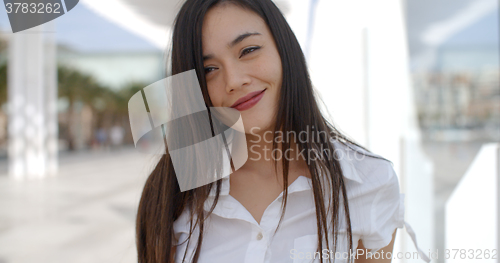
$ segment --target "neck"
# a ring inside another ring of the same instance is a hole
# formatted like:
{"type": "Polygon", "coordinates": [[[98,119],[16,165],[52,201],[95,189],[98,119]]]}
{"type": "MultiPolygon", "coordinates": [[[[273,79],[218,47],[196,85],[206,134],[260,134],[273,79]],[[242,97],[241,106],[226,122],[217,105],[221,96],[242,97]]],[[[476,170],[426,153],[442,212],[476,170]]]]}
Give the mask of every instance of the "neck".
{"type": "Polygon", "coordinates": [[[249,134],[251,133],[246,134],[246,139],[248,158],[244,165],[239,169],[263,176],[275,176],[275,171],[274,164],[276,160],[277,170],[280,175],[283,171],[281,162],[286,158],[289,162],[289,170],[303,169],[307,167],[305,160],[299,155],[298,145],[296,143],[293,137],[287,138],[286,134],[276,134],[278,135],[276,139],[274,137],[273,131],[265,131],[259,133],[249,134]],[[289,138],[290,150],[285,149],[281,149],[283,141],[287,141],[289,138]],[[278,148],[273,151],[273,140],[276,140],[278,148]]]}

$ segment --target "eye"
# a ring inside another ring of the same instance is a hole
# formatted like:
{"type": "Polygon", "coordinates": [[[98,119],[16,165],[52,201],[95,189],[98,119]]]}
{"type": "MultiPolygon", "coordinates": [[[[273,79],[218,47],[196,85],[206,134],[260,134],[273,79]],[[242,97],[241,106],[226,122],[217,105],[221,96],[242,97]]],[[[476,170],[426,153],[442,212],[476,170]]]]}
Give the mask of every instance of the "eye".
{"type": "Polygon", "coordinates": [[[241,53],[240,58],[245,55],[261,48],[260,46],[252,46],[254,47],[249,47],[244,49],[241,53]]]}
{"type": "Polygon", "coordinates": [[[207,74],[211,72],[217,68],[213,67],[206,67],[204,68],[205,74],[207,74]]]}

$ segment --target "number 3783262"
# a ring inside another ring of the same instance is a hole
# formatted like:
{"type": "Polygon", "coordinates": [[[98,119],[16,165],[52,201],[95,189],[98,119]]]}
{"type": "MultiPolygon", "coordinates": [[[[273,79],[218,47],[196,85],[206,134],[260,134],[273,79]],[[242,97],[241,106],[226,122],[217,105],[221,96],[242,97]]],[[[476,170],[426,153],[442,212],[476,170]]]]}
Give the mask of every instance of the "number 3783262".
{"type": "Polygon", "coordinates": [[[6,3],[5,8],[6,6],[7,13],[60,13],[61,4],[57,3],[6,3]]]}
{"type": "Polygon", "coordinates": [[[497,253],[497,249],[445,249],[445,258],[448,259],[496,259],[498,258],[497,253]]]}

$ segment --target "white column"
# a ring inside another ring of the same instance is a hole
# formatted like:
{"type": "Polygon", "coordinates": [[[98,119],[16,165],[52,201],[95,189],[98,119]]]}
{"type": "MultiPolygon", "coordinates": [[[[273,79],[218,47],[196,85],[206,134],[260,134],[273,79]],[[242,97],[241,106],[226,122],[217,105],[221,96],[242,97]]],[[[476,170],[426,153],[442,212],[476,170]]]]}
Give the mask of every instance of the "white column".
{"type": "Polygon", "coordinates": [[[57,141],[57,120],[55,106],[57,98],[55,60],[55,52],[53,39],[55,34],[51,26],[45,24],[34,28],[12,34],[10,38],[9,53],[8,91],[9,113],[9,125],[8,129],[9,139],[9,175],[17,179],[40,178],[55,173],[55,165],[57,141]]]}
{"type": "Polygon", "coordinates": [[[45,55],[44,59],[45,63],[45,102],[46,107],[45,110],[45,115],[46,131],[47,131],[45,144],[47,153],[46,166],[47,175],[54,175],[57,173],[58,163],[58,128],[57,103],[58,93],[57,70],[57,60],[55,32],[56,31],[55,26],[55,21],[51,21],[43,25],[46,31],[54,32],[55,33],[47,33],[44,35],[45,39],[44,47],[45,51],[45,55]]]}
{"type": "Polygon", "coordinates": [[[495,263],[499,262],[498,257],[498,252],[500,248],[500,143],[489,143],[483,145],[465,174],[456,187],[446,203],[446,242],[445,249],[448,249],[442,253],[443,257],[448,252],[445,262],[478,262],[495,263]]]}

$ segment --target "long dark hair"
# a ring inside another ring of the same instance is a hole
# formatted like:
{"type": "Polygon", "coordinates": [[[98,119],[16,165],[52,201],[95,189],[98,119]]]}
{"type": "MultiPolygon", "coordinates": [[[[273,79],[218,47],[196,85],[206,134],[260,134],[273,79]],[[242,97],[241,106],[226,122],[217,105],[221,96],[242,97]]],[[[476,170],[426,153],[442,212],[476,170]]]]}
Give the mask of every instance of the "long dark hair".
{"type": "MultiPolygon", "coordinates": [[[[317,153],[319,158],[311,158],[306,160],[311,177],[316,211],[318,242],[318,252],[323,246],[323,237],[329,250],[329,231],[333,232],[333,252],[337,245],[337,234],[340,223],[340,208],[344,209],[347,234],[348,249],[352,249],[352,231],[345,183],[341,167],[331,140],[337,140],[347,145],[356,145],[370,154],[370,151],[348,138],[336,129],[320,112],[309,76],[304,55],[295,36],[281,12],[271,0],[187,0],[181,8],[176,18],[173,33],[171,55],[171,72],[172,76],[195,68],[204,99],[207,107],[213,107],[207,91],[203,61],[201,36],[203,19],[208,10],[217,4],[230,3],[254,12],[260,16],[268,26],[274,38],[281,59],[283,76],[278,109],[274,127],[274,134],[292,132],[298,133],[312,127],[319,133],[327,135],[319,138],[308,138],[304,141],[297,142],[300,151],[317,153]],[[325,206],[325,193],[329,198],[329,207],[325,206]],[[329,224],[334,228],[329,230],[329,224]]],[[[136,239],[139,263],[173,262],[175,251],[173,223],[187,207],[190,212],[191,229],[189,237],[194,233],[194,227],[200,227],[193,262],[198,261],[203,238],[204,222],[216,206],[221,188],[221,180],[181,193],[171,159],[167,149],[150,175],[145,184],[139,205],[136,223],[136,239]],[[214,186],[217,192],[210,211],[205,211],[204,204],[214,186]]],[[[282,221],[286,207],[288,192],[288,178],[289,160],[281,157],[283,170],[283,191],[282,212],[278,227],[282,221]]],[[[290,148],[290,143],[286,141],[280,144],[282,152],[290,148]]],[[[273,140],[273,149],[278,149],[277,140],[273,140]]]]}

